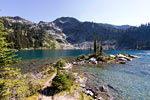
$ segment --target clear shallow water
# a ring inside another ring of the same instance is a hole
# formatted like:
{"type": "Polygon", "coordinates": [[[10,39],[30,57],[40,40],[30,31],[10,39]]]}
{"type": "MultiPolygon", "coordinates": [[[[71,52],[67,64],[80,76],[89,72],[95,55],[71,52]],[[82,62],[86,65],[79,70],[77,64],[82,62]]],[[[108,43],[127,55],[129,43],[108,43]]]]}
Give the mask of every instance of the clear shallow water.
{"type": "MultiPolygon", "coordinates": [[[[105,67],[100,66],[94,67],[90,66],[86,66],[78,68],[76,69],[81,69],[79,70],[91,76],[90,80],[95,84],[95,86],[107,85],[110,84],[116,88],[118,90],[116,91],[112,90],[113,94],[117,95],[121,97],[126,100],[150,100],[150,51],[126,51],[126,53],[132,54],[142,57],[139,59],[134,59],[133,61],[126,63],[128,64],[122,65],[118,64],[105,66],[105,67]]],[[[117,51],[111,51],[112,54],[116,54],[117,51]]],[[[108,50],[107,53],[110,53],[108,50]]]]}
{"type": "MultiPolygon", "coordinates": [[[[88,74],[92,76],[91,79],[92,82],[97,86],[104,84],[110,84],[115,87],[118,91],[116,91],[112,90],[112,91],[114,94],[127,99],[128,100],[150,100],[150,51],[119,51],[107,50],[109,51],[105,51],[105,53],[110,54],[115,54],[119,53],[124,52],[142,57],[139,59],[135,59],[132,61],[124,65],[117,64],[113,65],[109,65],[104,67],[99,66],[95,67],[91,66],[83,66],[77,67],[77,69],[88,74]]],[[[38,59],[52,59],[62,57],[68,57],[77,56],[81,54],[87,54],[91,52],[87,50],[23,50],[25,51],[21,51],[18,53],[20,57],[22,57],[23,60],[38,59]]]]}
{"type": "Polygon", "coordinates": [[[19,58],[20,56],[22,59],[23,60],[39,59],[53,59],[65,57],[72,57],[77,56],[81,54],[86,54],[86,55],[90,53],[92,51],[86,50],[22,50],[17,52],[19,58]]]}

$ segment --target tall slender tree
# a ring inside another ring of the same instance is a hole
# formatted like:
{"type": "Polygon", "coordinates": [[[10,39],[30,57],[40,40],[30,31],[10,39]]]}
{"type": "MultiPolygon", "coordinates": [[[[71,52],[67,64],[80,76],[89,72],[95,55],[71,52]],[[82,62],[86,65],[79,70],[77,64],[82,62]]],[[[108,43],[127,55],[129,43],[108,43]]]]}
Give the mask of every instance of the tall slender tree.
{"type": "Polygon", "coordinates": [[[102,44],[102,40],[100,40],[100,55],[103,55],[104,53],[103,47],[102,44]]]}
{"type": "Polygon", "coordinates": [[[89,50],[92,51],[92,47],[90,43],[90,45],[89,50]]]}
{"type": "Polygon", "coordinates": [[[94,50],[95,56],[97,53],[97,42],[96,38],[96,34],[95,32],[94,44],[94,50]]]}

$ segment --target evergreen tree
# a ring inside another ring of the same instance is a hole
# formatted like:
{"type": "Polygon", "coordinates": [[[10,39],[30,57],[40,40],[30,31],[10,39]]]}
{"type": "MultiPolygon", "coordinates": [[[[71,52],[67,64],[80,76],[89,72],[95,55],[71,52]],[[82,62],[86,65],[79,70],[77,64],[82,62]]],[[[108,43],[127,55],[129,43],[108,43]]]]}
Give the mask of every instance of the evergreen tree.
{"type": "Polygon", "coordinates": [[[90,43],[90,48],[89,46],[90,51],[92,51],[92,47],[90,43]]]}
{"type": "Polygon", "coordinates": [[[13,100],[20,99],[21,99],[25,97],[26,92],[28,89],[28,87],[25,82],[26,82],[24,77],[21,73],[19,69],[15,68],[11,68],[7,66],[14,64],[19,61],[18,59],[14,59],[15,56],[16,58],[15,52],[8,49],[8,48],[10,45],[10,44],[6,42],[5,37],[4,37],[7,33],[4,32],[4,29],[3,24],[0,23],[0,72],[1,70],[0,77],[0,96],[1,100],[8,100],[15,99],[13,100]]]}
{"type": "Polygon", "coordinates": [[[58,93],[65,90],[69,90],[71,88],[71,84],[69,80],[66,76],[67,75],[60,73],[62,74],[57,74],[53,80],[52,82],[52,86],[55,90],[55,93],[58,93]]]}
{"type": "Polygon", "coordinates": [[[0,79],[0,96],[1,100],[13,100],[11,99],[16,100],[22,100],[20,99],[24,100],[23,99],[26,95],[29,88],[27,84],[26,85],[26,80],[24,76],[21,74],[20,69],[15,68],[6,67],[2,69],[4,70],[0,73],[1,78],[0,79]]]}
{"type": "Polygon", "coordinates": [[[102,40],[100,40],[100,55],[103,55],[104,53],[102,44],[102,40]]]}
{"type": "Polygon", "coordinates": [[[97,44],[96,35],[95,33],[94,45],[94,53],[97,54],[97,44]]]}
{"type": "Polygon", "coordinates": [[[13,59],[16,57],[14,49],[13,51],[8,49],[8,47],[12,46],[11,45],[10,43],[7,43],[4,36],[8,34],[5,32],[4,33],[4,29],[3,24],[0,23],[0,67],[8,66],[14,64],[18,62],[18,59],[13,59]]]}

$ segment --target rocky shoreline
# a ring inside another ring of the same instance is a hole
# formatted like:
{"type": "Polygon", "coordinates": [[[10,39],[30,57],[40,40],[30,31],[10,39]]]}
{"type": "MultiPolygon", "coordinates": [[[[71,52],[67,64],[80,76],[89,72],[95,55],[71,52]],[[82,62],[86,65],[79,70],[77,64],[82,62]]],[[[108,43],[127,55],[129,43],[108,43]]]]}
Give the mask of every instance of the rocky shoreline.
{"type": "Polygon", "coordinates": [[[82,79],[80,78],[79,77],[77,81],[80,85],[80,87],[76,88],[80,91],[81,91],[89,96],[90,96],[95,100],[116,100],[116,98],[114,97],[109,93],[108,86],[115,89],[114,87],[110,85],[106,86],[103,85],[98,88],[95,86],[91,85],[88,81],[88,78],[85,74],[84,77],[82,79]]]}
{"type": "Polygon", "coordinates": [[[119,100],[119,98],[113,95],[112,94],[109,89],[111,88],[111,89],[115,91],[120,91],[117,89],[118,88],[110,84],[101,85],[97,86],[96,85],[89,82],[90,81],[90,77],[89,79],[88,75],[84,75],[85,80],[86,79],[85,85],[83,88],[82,85],[80,89],[79,87],[79,90],[86,94],[90,96],[95,100],[119,100]]]}
{"type": "MultiPolygon", "coordinates": [[[[71,72],[73,67],[76,67],[78,65],[86,65],[90,64],[95,65],[101,64],[99,65],[108,64],[125,64],[129,61],[132,61],[133,58],[140,58],[137,56],[126,54],[119,54],[115,55],[110,55],[98,56],[94,56],[92,55],[88,56],[82,55],[82,58],[81,56],[74,60],[76,61],[71,61],[67,63],[66,64],[65,66],[60,69],[63,70],[71,72]],[[101,60],[97,58],[101,57],[101,60]]],[[[76,79],[76,83],[79,84],[79,87],[77,87],[78,90],[93,98],[95,100],[119,100],[117,99],[109,92],[109,89],[114,89],[112,90],[118,91],[115,86],[113,86],[110,84],[102,85],[98,86],[94,86],[96,85],[90,83],[90,79],[89,76],[84,73],[82,73],[74,72],[75,77],[76,79]]],[[[38,73],[34,73],[36,77],[36,79],[40,77],[40,78],[44,78],[46,77],[45,75],[43,76],[40,72],[38,73]]],[[[53,65],[56,63],[50,63],[53,65]]],[[[46,65],[49,66],[49,65],[50,64],[46,65]]]]}
{"type": "MultiPolygon", "coordinates": [[[[83,78],[82,78],[78,76],[77,75],[77,80],[80,85],[80,87],[78,87],[79,90],[88,95],[94,98],[94,100],[118,100],[118,98],[114,97],[109,91],[109,89],[113,89],[114,91],[118,91],[115,87],[110,84],[99,86],[99,88],[95,86],[90,84],[89,81],[88,75],[87,75],[83,73],[83,78]]],[[[72,66],[81,65],[94,64],[92,65],[103,64],[125,64],[129,61],[133,61],[131,60],[135,58],[139,58],[138,56],[126,54],[119,54],[115,55],[108,55],[102,56],[107,58],[107,60],[102,60],[103,58],[101,60],[101,61],[96,58],[98,57],[92,56],[87,56],[83,55],[79,57],[77,57],[77,58],[73,63],[72,61],[72,66]],[[108,60],[109,59],[111,60],[108,60]]]]}

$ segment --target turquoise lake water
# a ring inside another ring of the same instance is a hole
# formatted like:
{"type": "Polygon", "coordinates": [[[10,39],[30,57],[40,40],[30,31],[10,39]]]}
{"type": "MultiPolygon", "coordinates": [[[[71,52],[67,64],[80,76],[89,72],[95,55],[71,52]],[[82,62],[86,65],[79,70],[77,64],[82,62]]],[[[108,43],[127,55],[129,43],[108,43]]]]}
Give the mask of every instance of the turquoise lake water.
{"type": "Polygon", "coordinates": [[[22,50],[18,52],[18,57],[21,57],[22,60],[26,60],[37,59],[53,59],[65,57],[73,57],[77,56],[81,54],[86,54],[86,55],[90,53],[92,51],[86,50],[22,50]]]}
{"type": "MultiPolygon", "coordinates": [[[[91,81],[97,86],[104,84],[110,84],[115,87],[118,91],[111,91],[115,94],[113,95],[117,95],[128,100],[150,100],[150,51],[120,51],[108,50],[104,52],[108,54],[115,54],[123,52],[139,56],[141,57],[137,59],[133,59],[133,61],[129,62],[128,63],[123,65],[119,64],[109,65],[104,67],[98,66],[95,67],[91,66],[81,66],[77,68],[79,70],[91,76],[91,81]]],[[[19,57],[22,57],[22,60],[41,59],[52,59],[62,57],[72,57],[77,56],[81,54],[88,54],[91,52],[88,50],[25,50],[23,51],[19,51],[18,53],[19,57]]]]}

